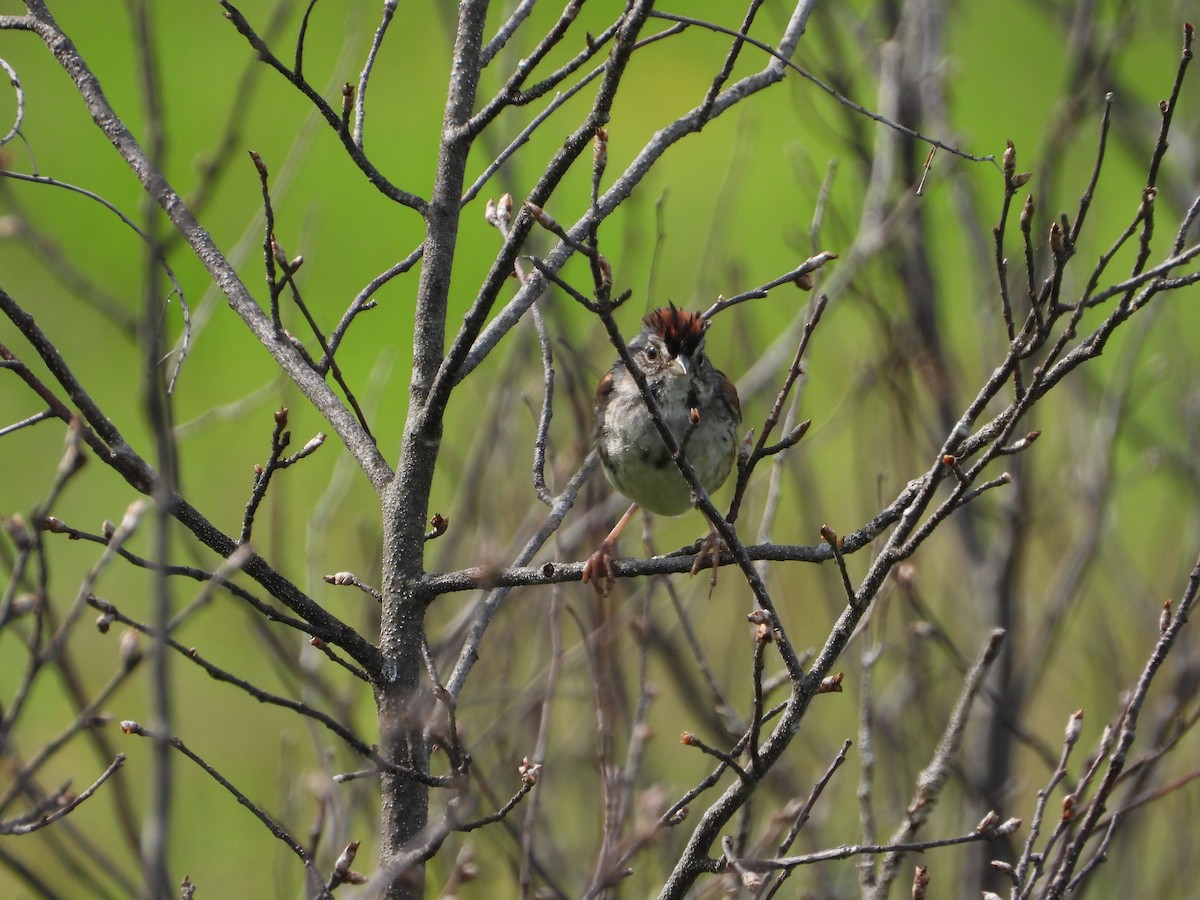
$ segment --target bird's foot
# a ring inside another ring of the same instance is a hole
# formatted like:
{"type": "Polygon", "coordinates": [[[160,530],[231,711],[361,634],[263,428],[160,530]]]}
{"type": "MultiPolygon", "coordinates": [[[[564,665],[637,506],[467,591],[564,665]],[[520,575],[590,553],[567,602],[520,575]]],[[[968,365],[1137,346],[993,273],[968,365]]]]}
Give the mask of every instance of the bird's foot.
{"type": "Polygon", "coordinates": [[[707,559],[711,567],[710,585],[716,587],[721,555],[728,548],[725,542],[715,531],[711,531],[708,536],[700,542],[691,570],[691,575],[695,576],[703,567],[707,559]]]}
{"type": "Polygon", "coordinates": [[[592,585],[599,596],[607,596],[615,583],[615,573],[613,567],[613,542],[605,539],[589,557],[585,563],[582,572],[581,579],[583,583],[592,585]]]}

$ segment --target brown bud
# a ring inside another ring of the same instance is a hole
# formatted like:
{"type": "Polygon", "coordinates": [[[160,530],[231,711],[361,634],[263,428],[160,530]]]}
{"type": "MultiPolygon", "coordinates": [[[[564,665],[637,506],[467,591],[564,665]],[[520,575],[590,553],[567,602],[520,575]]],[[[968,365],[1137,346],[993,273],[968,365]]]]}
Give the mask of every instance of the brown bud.
{"type": "Polygon", "coordinates": [[[975,833],[989,833],[1000,821],[998,814],[993,810],[989,810],[975,828],[975,833]]]}
{"type": "Polygon", "coordinates": [[[1073,794],[1069,794],[1062,800],[1062,817],[1063,821],[1069,821],[1074,818],[1076,798],[1073,794]]]}
{"type": "Polygon", "coordinates": [[[682,823],[689,816],[689,807],[685,805],[668,817],[668,824],[673,826],[682,823]]]}
{"type": "Polygon", "coordinates": [[[1011,817],[999,825],[993,832],[997,837],[1004,837],[1009,835],[1016,831],[1022,824],[1022,820],[1017,817],[1011,817]]]}
{"type": "Polygon", "coordinates": [[[600,289],[606,292],[611,289],[612,283],[612,270],[611,265],[604,255],[598,253],[597,260],[597,266],[600,276],[600,289]]]}
{"type": "Polygon", "coordinates": [[[527,757],[523,757],[521,763],[518,767],[518,773],[522,783],[531,785],[536,784],[539,778],[542,768],[542,764],[532,763],[527,757]]]}
{"type": "Polygon", "coordinates": [[[1016,154],[1014,142],[1008,140],[1002,157],[1003,163],[1003,172],[1006,180],[1011,182],[1015,169],[1016,154]]]}
{"type": "Polygon", "coordinates": [[[832,676],[829,676],[823,679],[819,688],[818,693],[829,693],[842,692],[842,682],[844,677],[844,673],[840,672],[832,676]]]}
{"type": "Polygon", "coordinates": [[[344,849],[337,859],[333,868],[333,872],[339,877],[344,877],[347,873],[355,858],[360,842],[356,841],[352,841],[344,849]]]}
{"type": "Polygon", "coordinates": [[[1033,173],[1029,172],[1021,172],[1013,176],[1012,181],[1013,188],[1019,188],[1024,186],[1030,179],[1033,173]]]}
{"type": "Polygon", "coordinates": [[[689,731],[683,731],[680,735],[680,743],[686,746],[694,746],[696,742],[695,738],[689,731]]]}
{"type": "Polygon", "coordinates": [[[1081,708],[1071,715],[1068,721],[1065,733],[1065,743],[1069,746],[1073,746],[1078,740],[1081,734],[1082,729],[1083,709],[1081,708]]]}
{"type": "Polygon", "coordinates": [[[1026,196],[1025,202],[1020,215],[1020,226],[1023,232],[1028,234],[1031,228],[1032,218],[1035,211],[1036,207],[1032,194],[1026,196]]]}
{"type": "Polygon", "coordinates": [[[287,266],[288,260],[286,253],[273,236],[270,240],[270,249],[275,262],[279,265],[285,267],[287,266]]]}
{"type": "Polygon", "coordinates": [[[119,643],[119,656],[126,669],[131,669],[139,663],[143,656],[138,631],[128,627],[122,634],[119,643]]]}
{"type": "Polygon", "coordinates": [[[797,287],[806,291],[811,290],[815,283],[815,273],[828,262],[838,258],[837,254],[827,251],[822,251],[805,260],[798,269],[802,270],[791,280],[797,287]]]}
{"type": "Polygon", "coordinates": [[[916,867],[914,874],[911,895],[913,900],[923,900],[927,896],[927,892],[930,881],[930,877],[926,866],[916,867]]]}
{"type": "MultiPolygon", "coordinates": [[[[17,549],[23,551],[31,550],[34,545],[33,537],[24,517],[20,513],[0,519],[4,529],[17,549]]],[[[43,519],[43,524],[52,517],[48,516],[43,519]]],[[[45,523],[41,527],[46,528],[45,523]]]]}
{"type": "Polygon", "coordinates": [[[607,153],[608,131],[602,128],[597,128],[595,132],[595,137],[593,147],[593,163],[595,167],[602,169],[607,165],[607,153]]]}
{"type": "Polygon", "coordinates": [[[1169,627],[1172,619],[1171,613],[1172,603],[1172,599],[1167,599],[1164,603],[1160,614],[1159,625],[1160,633],[1165,633],[1169,627]]]}

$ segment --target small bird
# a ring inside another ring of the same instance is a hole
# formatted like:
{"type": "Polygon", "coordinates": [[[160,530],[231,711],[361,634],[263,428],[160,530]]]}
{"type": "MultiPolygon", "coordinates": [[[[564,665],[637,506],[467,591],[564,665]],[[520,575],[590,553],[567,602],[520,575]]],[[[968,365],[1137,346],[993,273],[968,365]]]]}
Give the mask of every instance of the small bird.
{"type": "MultiPolygon", "coordinates": [[[[666,424],[706,491],[713,492],[725,482],[736,458],[741,413],[738,395],[732,382],[710,362],[703,347],[708,322],[698,314],[670,305],[646,315],[641,332],[627,344],[628,354],[645,377],[666,424]]],[[[634,503],[585,564],[581,579],[603,593],[613,583],[612,548],[618,535],[639,506],[652,513],[678,516],[693,506],[691,490],[658,431],[635,380],[620,359],[598,384],[595,400],[595,440],[608,480],[634,503]]]]}

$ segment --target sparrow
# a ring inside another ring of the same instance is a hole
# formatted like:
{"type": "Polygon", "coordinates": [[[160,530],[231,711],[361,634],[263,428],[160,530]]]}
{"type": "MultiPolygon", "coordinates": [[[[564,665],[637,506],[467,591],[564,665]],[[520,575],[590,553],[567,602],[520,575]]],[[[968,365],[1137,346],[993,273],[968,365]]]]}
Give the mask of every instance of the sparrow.
{"type": "MultiPolygon", "coordinates": [[[[698,314],[670,305],[647,314],[640,333],[627,344],[628,356],[645,377],[665,423],[708,494],[714,492],[726,481],[736,458],[741,417],[740,401],[733,383],[707,359],[704,344],[708,322],[698,314]]],[[[605,473],[614,487],[634,503],[585,564],[581,579],[603,593],[613,584],[612,549],[617,537],[638,507],[655,514],[678,517],[693,506],[692,491],[662,438],[634,378],[620,358],[601,380],[596,392],[594,439],[605,473]]],[[[708,541],[714,547],[718,542],[713,532],[708,541]]],[[[699,554],[696,566],[712,548],[699,554]]]]}

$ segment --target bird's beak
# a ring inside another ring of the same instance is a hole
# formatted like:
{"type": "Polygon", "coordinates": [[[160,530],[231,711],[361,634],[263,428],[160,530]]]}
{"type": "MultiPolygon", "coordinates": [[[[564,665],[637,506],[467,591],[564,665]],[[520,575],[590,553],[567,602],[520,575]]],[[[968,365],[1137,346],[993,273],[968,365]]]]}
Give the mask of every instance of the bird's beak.
{"type": "Polygon", "coordinates": [[[686,355],[680,355],[673,358],[672,368],[676,371],[678,375],[686,376],[689,372],[691,367],[691,363],[689,359],[686,355]]]}

